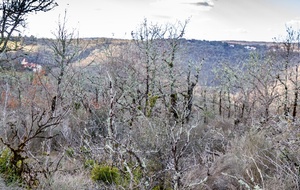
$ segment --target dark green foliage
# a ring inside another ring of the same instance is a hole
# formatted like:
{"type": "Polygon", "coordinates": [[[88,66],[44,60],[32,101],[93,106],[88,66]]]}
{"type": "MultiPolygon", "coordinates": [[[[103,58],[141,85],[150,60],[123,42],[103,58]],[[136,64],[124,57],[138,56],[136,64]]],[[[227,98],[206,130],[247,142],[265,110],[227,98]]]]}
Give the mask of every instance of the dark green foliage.
{"type": "Polygon", "coordinates": [[[149,101],[148,99],[149,103],[149,105],[152,109],[154,107],[156,103],[158,98],[160,97],[156,95],[152,95],[154,96],[149,96],[149,101]]]}
{"type": "MultiPolygon", "coordinates": [[[[21,181],[20,170],[19,172],[20,168],[16,167],[17,166],[12,165],[11,160],[13,157],[13,156],[10,150],[8,149],[4,149],[1,154],[0,159],[0,172],[6,183],[9,184],[16,183],[21,181]]],[[[18,163],[18,165],[21,165],[21,163],[18,163]]]]}
{"type": "Polygon", "coordinates": [[[85,146],[81,146],[80,148],[80,152],[86,155],[89,155],[91,152],[91,150],[85,146]]]}
{"type": "Polygon", "coordinates": [[[147,112],[147,116],[150,117],[152,113],[152,111],[156,103],[159,98],[159,96],[155,95],[152,96],[151,94],[148,95],[149,97],[147,105],[149,106],[147,112]]]}
{"type": "Polygon", "coordinates": [[[84,164],[84,168],[86,168],[93,169],[95,164],[95,161],[91,159],[87,159],[89,160],[86,160],[84,164]]]}
{"type": "Polygon", "coordinates": [[[75,102],[74,105],[75,110],[79,110],[81,106],[81,104],[77,102],[75,102]]]}
{"type": "Polygon", "coordinates": [[[74,157],[75,152],[74,151],[72,148],[68,148],[67,150],[66,148],[66,154],[70,157],[74,157]]]}
{"type": "Polygon", "coordinates": [[[95,164],[92,170],[91,175],[92,180],[97,181],[101,181],[108,184],[117,184],[119,183],[119,179],[120,175],[118,168],[110,166],[102,165],[95,164]]]}
{"type": "MultiPolygon", "coordinates": [[[[132,165],[130,164],[129,163],[129,167],[132,173],[133,177],[134,184],[139,184],[140,181],[143,175],[142,169],[139,167],[130,166],[132,165]]],[[[130,175],[126,168],[124,168],[124,169],[126,173],[124,179],[126,180],[123,183],[123,185],[127,186],[131,179],[130,180],[130,175]]]]}

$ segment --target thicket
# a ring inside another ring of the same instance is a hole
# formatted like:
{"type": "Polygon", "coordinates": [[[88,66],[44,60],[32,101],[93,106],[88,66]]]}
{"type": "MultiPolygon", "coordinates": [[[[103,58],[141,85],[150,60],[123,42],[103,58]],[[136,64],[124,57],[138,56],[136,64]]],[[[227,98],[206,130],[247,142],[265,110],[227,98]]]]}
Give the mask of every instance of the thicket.
{"type": "Polygon", "coordinates": [[[244,63],[234,66],[225,62],[214,70],[215,76],[213,84],[201,75],[203,59],[192,59],[182,42],[186,28],[187,22],[173,24],[162,26],[144,21],[132,35],[132,39],[126,43],[113,43],[108,40],[98,50],[98,56],[88,61],[84,55],[90,46],[67,30],[66,18],[59,22],[55,40],[48,41],[49,48],[53,52],[49,66],[45,65],[43,71],[33,72],[19,70],[14,67],[24,50],[2,51],[7,57],[0,61],[13,67],[1,69],[0,87],[1,125],[0,136],[2,150],[0,160],[0,173],[7,183],[16,183],[21,187],[36,189],[208,189],[300,189],[300,150],[299,141],[300,133],[298,116],[299,80],[299,32],[287,27],[287,38],[274,43],[276,48],[262,54],[253,51],[244,63]]]}

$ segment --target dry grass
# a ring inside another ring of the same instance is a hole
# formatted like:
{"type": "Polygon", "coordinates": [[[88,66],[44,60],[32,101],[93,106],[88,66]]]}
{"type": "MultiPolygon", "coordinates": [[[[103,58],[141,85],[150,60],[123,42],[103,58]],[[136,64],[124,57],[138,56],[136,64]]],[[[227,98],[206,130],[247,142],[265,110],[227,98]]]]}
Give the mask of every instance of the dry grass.
{"type": "MultiPolygon", "coordinates": [[[[205,183],[201,185],[201,189],[264,189],[269,190],[295,189],[299,189],[299,174],[300,152],[300,144],[297,140],[300,135],[299,127],[288,122],[277,123],[277,126],[271,126],[277,128],[277,133],[270,129],[264,129],[260,131],[254,130],[255,127],[251,127],[251,130],[241,136],[237,136],[229,142],[230,146],[224,155],[216,159],[209,168],[208,177],[205,183]]],[[[198,171],[194,171],[193,178],[199,176],[200,179],[205,177],[204,168],[199,167],[198,171]]]]}
{"type": "Polygon", "coordinates": [[[45,181],[41,183],[38,189],[49,190],[75,190],[94,189],[95,187],[89,176],[90,175],[86,172],[82,171],[83,172],[78,172],[74,174],[65,173],[63,172],[59,172],[55,173],[53,177],[49,180],[45,181]]]}

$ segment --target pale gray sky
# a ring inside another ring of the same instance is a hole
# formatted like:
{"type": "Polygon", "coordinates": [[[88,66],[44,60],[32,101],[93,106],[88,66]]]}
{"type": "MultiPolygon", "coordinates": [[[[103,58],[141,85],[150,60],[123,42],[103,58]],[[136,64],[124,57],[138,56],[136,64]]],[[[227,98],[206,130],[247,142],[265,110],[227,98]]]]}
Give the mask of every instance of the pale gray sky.
{"type": "Polygon", "coordinates": [[[272,37],[277,37],[284,34],[285,26],[292,24],[296,27],[300,28],[300,0],[57,0],[59,6],[50,12],[34,14],[28,18],[28,26],[25,32],[28,35],[32,34],[38,37],[53,37],[52,33],[57,26],[58,19],[59,15],[64,15],[64,11],[67,10],[68,24],[69,28],[76,28],[79,32],[80,37],[105,37],[130,38],[130,33],[135,30],[138,26],[145,18],[154,23],[173,23],[177,21],[183,21],[190,18],[185,37],[190,39],[221,40],[242,40],[265,41],[272,41],[272,37]]]}

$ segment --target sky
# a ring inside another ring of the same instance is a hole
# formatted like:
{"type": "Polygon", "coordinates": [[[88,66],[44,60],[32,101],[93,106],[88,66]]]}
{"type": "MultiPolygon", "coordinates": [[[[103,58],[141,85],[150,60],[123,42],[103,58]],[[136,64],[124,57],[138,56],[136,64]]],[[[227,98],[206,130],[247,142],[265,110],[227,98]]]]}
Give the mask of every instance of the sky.
{"type": "Polygon", "coordinates": [[[79,37],[97,37],[130,38],[131,31],[137,30],[140,24],[146,19],[150,22],[163,25],[169,23],[183,22],[188,19],[189,20],[184,37],[188,39],[209,40],[234,40],[257,41],[273,41],[274,37],[284,36],[285,32],[286,26],[293,26],[297,31],[300,27],[300,0],[56,0],[59,6],[48,12],[35,13],[29,16],[27,22],[27,26],[24,30],[24,34],[39,37],[54,37],[53,32],[55,32],[58,25],[59,17],[63,17],[66,10],[67,14],[67,25],[71,32],[73,30],[78,31],[79,37]]]}

